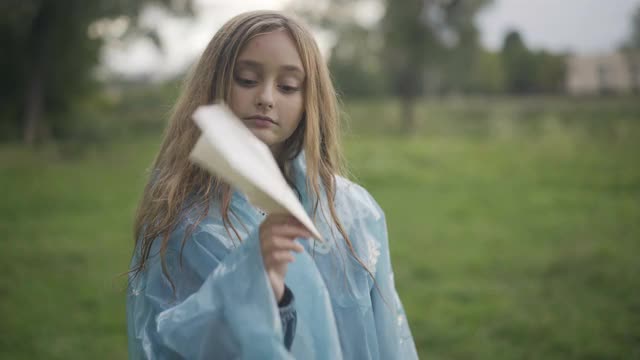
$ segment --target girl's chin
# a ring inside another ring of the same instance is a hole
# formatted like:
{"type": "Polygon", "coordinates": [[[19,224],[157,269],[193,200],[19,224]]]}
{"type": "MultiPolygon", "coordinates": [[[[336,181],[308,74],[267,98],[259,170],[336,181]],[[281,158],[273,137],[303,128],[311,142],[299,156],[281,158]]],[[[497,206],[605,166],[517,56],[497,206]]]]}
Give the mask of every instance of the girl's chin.
{"type": "Polygon", "coordinates": [[[281,150],[283,142],[269,142],[265,141],[262,139],[260,139],[269,149],[272,153],[273,155],[277,157],[277,153],[281,150]]]}
{"type": "Polygon", "coordinates": [[[272,134],[266,134],[262,131],[258,130],[259,131],[254,131],[252,128],[251,132],[262,142],[270,148],[271,148],[277,143],[273,138],[272,134]]]}

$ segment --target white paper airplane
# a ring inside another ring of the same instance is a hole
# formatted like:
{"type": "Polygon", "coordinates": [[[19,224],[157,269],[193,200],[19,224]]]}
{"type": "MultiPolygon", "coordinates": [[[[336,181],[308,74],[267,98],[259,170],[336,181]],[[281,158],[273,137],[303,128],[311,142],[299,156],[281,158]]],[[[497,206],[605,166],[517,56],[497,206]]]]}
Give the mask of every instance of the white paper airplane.
{"type": "Polygon", "coordinates": [[[244,193],[252,204],[269,213],[289,213],[301,222],[318,240],[323,241],[322,237],[311,220],[294,192],[287,183],[267,145],[260,141],[224,104],[200,106],[194,113],[193,118],[202,133],[188,158],[214,175],[219,177],[244,193]]]}

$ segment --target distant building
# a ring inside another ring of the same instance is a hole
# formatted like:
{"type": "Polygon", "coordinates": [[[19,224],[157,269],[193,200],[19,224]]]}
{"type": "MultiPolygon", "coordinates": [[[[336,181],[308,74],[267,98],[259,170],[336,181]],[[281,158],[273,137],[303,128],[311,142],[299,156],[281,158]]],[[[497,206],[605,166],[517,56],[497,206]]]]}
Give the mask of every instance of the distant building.
{"type": "Polygon", "coordinates": [[[588,56],[580,55],[570,56],[567,60],[566,88],[568,93],[572,95],[620,94],[638,93],[640,89],[640,54],[630,54],[618,52],[609,54],[588,56]]]}

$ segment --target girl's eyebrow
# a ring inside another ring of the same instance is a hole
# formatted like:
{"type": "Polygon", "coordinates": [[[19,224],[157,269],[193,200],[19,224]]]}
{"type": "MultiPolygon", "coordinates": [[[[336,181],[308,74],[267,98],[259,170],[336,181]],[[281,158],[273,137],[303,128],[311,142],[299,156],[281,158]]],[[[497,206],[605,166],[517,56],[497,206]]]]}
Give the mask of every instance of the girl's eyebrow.
{"type": "MultiPolygon", "coordinates": [[[[253,60],[239,59],[238,61],[238,65],[248,67],[261,69],[263,66],[263,64],[259,62],[253,60]]],[[[280,70],[281,69],[288,72],[293,72],[297,73],[301,76],[304,76],[304,72],[299,66],[293,65],[284,65],[280,66],[280,70]]]]}

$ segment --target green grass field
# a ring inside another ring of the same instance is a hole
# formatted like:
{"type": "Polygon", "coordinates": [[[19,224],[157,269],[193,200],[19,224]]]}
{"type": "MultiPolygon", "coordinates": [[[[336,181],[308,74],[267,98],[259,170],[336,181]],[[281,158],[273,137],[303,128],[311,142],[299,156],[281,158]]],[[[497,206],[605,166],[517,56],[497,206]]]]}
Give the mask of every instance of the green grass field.
{"type": "MultiPolygon", "coordinates": [[[[348,103],[352,124],[345,146],[354,178],[368,189],[386,211],[397,284],[421,357],[434,359],[640,359],[640,107],[632,101],[567,102],[550,99],[519,101],[503,100],[496,103],[479,100],[463,103],[426,104],[419,109],[419,127],[414,136],[382,135],[385,129],[395,127],[393,104],[348,103]]],[[[159,139],[158,135],[138,135],[87,149],[79,156],[63,156],[73,150],[52,146],[30,151],[15,145],[0,146],[0,293],[0,359],[118,359],[126,357],[126,333],[122,271],[126,271],[132,244],[131,231],[132,216],[159,139]]]]}

